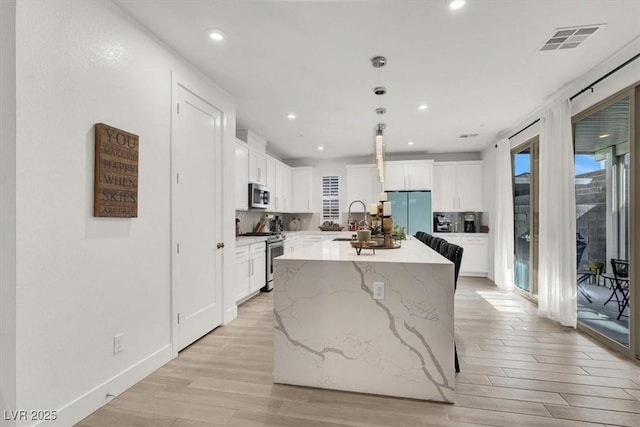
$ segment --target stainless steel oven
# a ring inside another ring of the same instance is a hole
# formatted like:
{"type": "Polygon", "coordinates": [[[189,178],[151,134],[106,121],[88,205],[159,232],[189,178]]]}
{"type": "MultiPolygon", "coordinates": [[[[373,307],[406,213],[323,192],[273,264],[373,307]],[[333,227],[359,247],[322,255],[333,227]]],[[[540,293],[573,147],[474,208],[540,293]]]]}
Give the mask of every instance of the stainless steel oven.
{"type": "Polygon", "coordinates": [[[260,290],[263,292],[268,292],[273,289],[274,273],[274,267],[273,262],[274,258],[284,254],[284,236],[280,235],[271,236],[267,239],[266,246],[266,285],[260,290]]]}

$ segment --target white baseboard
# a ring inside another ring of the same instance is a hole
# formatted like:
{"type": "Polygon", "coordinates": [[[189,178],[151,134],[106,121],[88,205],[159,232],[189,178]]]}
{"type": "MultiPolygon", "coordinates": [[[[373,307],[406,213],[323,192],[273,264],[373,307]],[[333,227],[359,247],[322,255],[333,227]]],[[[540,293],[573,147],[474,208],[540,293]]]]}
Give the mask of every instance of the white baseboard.
{"type": "Polygon", "coordinates": [[[238,312],[237,305],[233,305],[233,306],[225,311],[223,317],[223,325],[227,325],[232,321],[237,318],[238,314],[238,312]]]}
{"type": "Polygon", "coordinates": [[[72,426],[80,421],[110,401],[112,397],[108,398],[107,394],[117,396],[168,362],[172,359],[172,346],[168,344],[152,354],[74,400],[63,407],[57,410],[57,419],[54,421],[40,421],[32,426],[51,427],[72,426]]]}
{"type": "Polygon", "coordinates": [[[468,277],[487,277],[487,273],[485,272],[461,272],[460,271],[459,276],[468,277]]]}

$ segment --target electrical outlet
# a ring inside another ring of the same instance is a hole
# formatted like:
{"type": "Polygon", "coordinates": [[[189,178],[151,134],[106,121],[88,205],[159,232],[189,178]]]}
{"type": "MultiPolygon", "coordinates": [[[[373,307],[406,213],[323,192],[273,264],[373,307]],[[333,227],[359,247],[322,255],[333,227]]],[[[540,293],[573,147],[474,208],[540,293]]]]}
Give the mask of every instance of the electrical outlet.
{"type": "Polygon", "coordinates": [[[374,282],[373,285],[373,298],[379,300],[384,300],[385,296],[385,283],[383,282],[374,282]]]}
{"type": "Polygon", "coordinates": [[[124,349],[124,333],[114,336],[113,343],[113,350],[114,354],[116,354],[123,351],[124,349]]]}

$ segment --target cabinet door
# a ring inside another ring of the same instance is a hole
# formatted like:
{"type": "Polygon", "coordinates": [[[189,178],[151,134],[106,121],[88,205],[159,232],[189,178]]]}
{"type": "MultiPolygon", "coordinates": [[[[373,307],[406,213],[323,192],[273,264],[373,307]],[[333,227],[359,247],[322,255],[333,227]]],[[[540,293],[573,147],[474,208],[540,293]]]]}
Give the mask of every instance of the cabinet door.
{"type": "Polygon", "coordinates": [[[304,237],[304,245],[305,247],[311,245],[322,242],[325,240],[325,236],[321,235],[307,235],[305,236],[304,237]]]}
{"type": "Polygon", "coordinates": [[[386,191],[399,191],[406,190],[406,166],[404,163],[396,162],[386,162],[385,167],[385,179],[384,186],[386,191]]]}
{"type": "Polygon", "coordinates": [[[250,260],[248,254],[243,256],[236,256],[235,269],[236,280],[235,287],[235,297],[236,301],[240,300],[246,297],[250,294],[250,277],[251,271],[250,260]]]}
{"type": "Polygon", "coordinates": [[[270,201],[268,206],[268,210],[271,211],[275,209],[276,183],[276,160],[270,156],[266,156],[266,185],[270,192],[270,201]]]}
{"type": "Polygon", "coordinates": [[[477,238],[469,237],[463,237],[461,244],[464,250],[460,273],[461,275],[480,276],[486,276],[488,271],[487,250],[488,243],[486,238],[482,237],[477,238]]]}
{"type": "Polygon", "coordinates": [[[425,162],[413,163],[408,163],[406,166],[406,172],[407,176],[406,181],[406,190],[432,190],[432,173],[433,161],[423,161],[425,162]]]}
{"type": "Polygon", "coordinates": [[[249,150],[249,180],[252,182],[258,183],[266,185],[266,155],[255,150],[249,150]]]}
{"type": "Polygon", "coordinates": [[[312,193],[313,169],[311,168],[292,168],[292,189],[293,202],[292,211],[296,213],[303,213],[312,212],[312,193]]]}
{"type": "Polygon", "coordinates": [[[482,203],[483,189],[482,184],[483,172],[481,163],[474,163],[472,164],[463,164],[457,165],[456,173],[457,201],[457,210],[462,211],[482,211],[482,203]]]}
{"type": "Polygon", "coordinates": [[[293,187],[292,168],[286,165],[282,165],[284,166],[283,174],[284,178],[284,182],[283,184],[284,188],[283,201],[283,207],[282,212],[293,212],[293,187]]]}
{"type": "MultiPolygon", "coordinates": [[[[355,200],[360,200],[364,202],[368,212],[370,203],[378,203],[379,195],[381,191],[381,186],[378,180],[377,167],[374,165],[359,166],[347,167],[347,181],[346,185],[347,191],[347,200],[349,203],[355,200]]],[[[362,212],[364,208],[359,204],[352,205],[352,212],[362,212]]]]}
{"type": "Polygon", "coordinates": [[[236,143],[235,152],[235,210],[248,210],[248,184],[249,180],[248,173],[248,147],[243,143],[236,143]]]}
{"type": "Polygon", "coordinates": [[[265,252],[260,252],[252,255],[251,258],[251,272],[252,274],[250,280],[250,293],[254,292],[265,286],[266,280],[266,257],[265,252]]]}
{"type": "Polygon", "coordinates": [[[273,204],[273,210],[277,212],[282,212],[283,210],[284,203],[283,199],[285,186],[284,183],[284,164],[276,160],[275,165],[275,180],[276,184],[274,193],[272,194],[273,204]]]}
{"type": "Polygon", "coordinates": [[[445,212],[454,211],[455,209],[454,205],[457,199],[456,188],[456,167],[452,164],[441,164],[435,163],[433,169],[433,179],[432,200],[433,212],[445,212]]]}

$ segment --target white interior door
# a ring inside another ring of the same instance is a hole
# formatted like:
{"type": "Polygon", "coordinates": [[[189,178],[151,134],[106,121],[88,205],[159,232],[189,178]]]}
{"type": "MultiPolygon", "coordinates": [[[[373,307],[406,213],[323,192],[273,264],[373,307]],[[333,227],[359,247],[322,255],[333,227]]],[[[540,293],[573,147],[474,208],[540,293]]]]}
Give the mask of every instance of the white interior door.
{"type": "Polygon", "coordinates": [[[222,113],[217,109],[178,84],[174,90],[174,106],[172,128],[172,284],[173,337],[174,354],[221,324],[222,320],[222,292],[221,287],[222,253],[216,246],[222,240],[221,225],[221,146],[222,142],[221,129],[222,113]]]}

